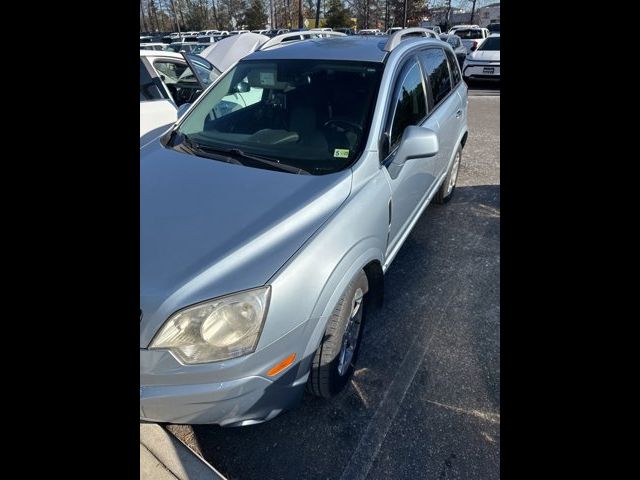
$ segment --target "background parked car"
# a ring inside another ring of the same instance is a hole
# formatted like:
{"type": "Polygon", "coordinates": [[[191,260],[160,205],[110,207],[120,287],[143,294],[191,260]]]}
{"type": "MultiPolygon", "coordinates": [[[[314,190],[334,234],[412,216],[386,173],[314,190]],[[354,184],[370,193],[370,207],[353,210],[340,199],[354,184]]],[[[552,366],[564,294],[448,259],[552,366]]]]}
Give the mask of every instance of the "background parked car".
{"type": "Polygon", "coordinates": [[[267,30],[262,34],[271,38],[275,37],[275,36],[290,32],[292,30],[288,29],[273,29],[271,30],[267,30]]]}
{"type": "Polygon", "coordinates": [[[468,84],[471,80],[500,80],[500,34],[494,34],[485,39],[478,49],[467,56],[463,69],[463,77],[468,84]]]}
{"type": "Polygon", "coordinates": [[[164,50],[167,44],[163,43],[141,43],[140,46],[140,50],[164,50]]]}
{"type": "Polygon", "coordinates": [[[489,30],[490,34],[498,33],[499,35],[500,31],[500,23],[498,23],[488,24],[487,29],[489,30]]]}
{"type": "Polygon", "coordinates": [[[378,29],[360,29],[357,34],[360,35],[382,35],[382,32],[378,29]]]}
{"type": "Polygon", "coordinates": [[[468,54],[476,50],[480,45],[490,34],[486,28],[474,27],[470,28],[464,28],[456,29],[453,33],[459,37],[460,37],[464,45],[467,49],[467,54],[468,54]]]}
{"type": "Polygon", "coordinates": [[[440,34],[439,36],[441,40],[445,41],[451,45],[453,49],[457,59],[461,69],[462,68],[467,55],[467,49],[463,44],[461,39],[457,35],[449,34],[440,34]]]}
{"type": "Polygon", "coordinates": [[[354,29],[350,28],[335,28],[334,31],[338,32],[343,33],[346,35],[355,35],[356,33],[354,29]]]}
{"type": "MultiPolygon", "coordinates": [[[[267,41],[269,37],[252,33],[225,38],[225,42],[216,42],[212,44],[176,43],[167,46],[186,47],[190,52],[156,51],[140,50],[140,144],[156,136],[177,120],[178,108],[184,104],[193,102],[205,88],[221,74],[243,57],[257,49],[267,41]],[[197,55],[192,52],[194,48],[203,48],[197,55]]],[[[242,104],[244,99],[241,97],[229,99],[229,106],[234,99],[236,103],[242,104]]]]}

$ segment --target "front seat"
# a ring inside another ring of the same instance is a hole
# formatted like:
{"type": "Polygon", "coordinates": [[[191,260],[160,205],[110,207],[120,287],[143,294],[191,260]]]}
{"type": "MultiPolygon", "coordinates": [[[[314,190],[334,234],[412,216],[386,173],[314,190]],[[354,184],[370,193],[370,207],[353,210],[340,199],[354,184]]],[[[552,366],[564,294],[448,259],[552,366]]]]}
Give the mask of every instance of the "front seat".
{"type": "Polygon", "coordinates": [[[292,108],[289,118],[289,130],[297,133],[299,137],[298,143],[310,147],[327,150],[328,146],[321,127],[317,123],[315,110],[311,106],[300,105],[292,108]]]}

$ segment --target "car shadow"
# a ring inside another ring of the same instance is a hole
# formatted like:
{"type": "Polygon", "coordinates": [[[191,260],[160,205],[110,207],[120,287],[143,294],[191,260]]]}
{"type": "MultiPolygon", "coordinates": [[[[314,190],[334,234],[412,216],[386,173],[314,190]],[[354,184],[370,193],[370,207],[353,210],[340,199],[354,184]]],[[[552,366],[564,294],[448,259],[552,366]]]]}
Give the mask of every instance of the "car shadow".
{"type": "MultiPolygon", "coordinates": [[[[268,422],[247,427],[225,428],[209,425],[174,425],[167,427],[229,479],[318,479],[339,478],[359,446],[359,442],[381,404],[395,401],[386,397],[391,383],[402,369],[413,368],[415,372],[404,390],[407,395],[484,411],[499,411],[499,287],[500,185],[476,185],[456,188],[455,196],[449,204],[429,206],[401,249],[385,276],[385,303],[382,309],[369,315],[363,332],[362,347],[355,374],[347,388],[333,400],[325,400],[305,394],[301,405],[268,422]],[[406,365],[407,351],[415,345],[427,353],[416,357],[417,365],[406,365]],[[471,370],[473,374],[470,380],[463,374],[471,370]]],[[[466,428],[453,432],[464,446],[457,454],[457,463],[467,462],[468,471],[475,469],[477,432],[466,428]]],[[[392,477],[420,476],[419,472],[386,471],[392,477]]],[[[416,439],[416,455],[432,455],[421,448],[423,439],[407,438],[408,442],[416,439]]],[[[437,445],[442,432],[435,429],[429,434],[433,444],[437,445]]],[[[429,426],[429,413],[420,413],[419,423],[429,426]]],[[[385,445],[386,457],[393,457],[395,445],[385,445]]],[[[401,397],[397,410],[408,416],[401,397]]],[[[441,455],[451,455],[445,444],[441,455]]],[[[393,431],[394,418],[388,420],[393,431]]]]}

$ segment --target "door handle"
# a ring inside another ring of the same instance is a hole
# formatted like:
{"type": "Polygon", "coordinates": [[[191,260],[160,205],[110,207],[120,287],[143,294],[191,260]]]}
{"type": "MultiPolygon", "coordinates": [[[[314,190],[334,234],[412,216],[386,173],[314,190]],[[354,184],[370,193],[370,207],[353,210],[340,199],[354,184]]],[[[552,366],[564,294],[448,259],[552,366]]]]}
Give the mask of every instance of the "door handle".
{"type": "Polygon", "coordinates": [[[460,118],[461,117],[463,112],[462,113],[462,109],[459,109],[456,113],[456,118],[460,118]]]}

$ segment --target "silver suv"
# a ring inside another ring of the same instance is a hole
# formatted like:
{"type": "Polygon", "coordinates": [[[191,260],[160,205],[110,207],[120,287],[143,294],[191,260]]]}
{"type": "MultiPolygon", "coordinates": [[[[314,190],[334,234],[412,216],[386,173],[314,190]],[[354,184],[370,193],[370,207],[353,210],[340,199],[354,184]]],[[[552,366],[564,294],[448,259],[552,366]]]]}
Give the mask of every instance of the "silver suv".
{"type": "Polygon", "coordinates": [[[245,425],[266,421],[300,402],[304,389],[324,398],[334,396],[344,388],[353,372],[367,315],[382,304],[384,274],[429,202],[445,203],[452,197],[467,133],[467,92],[452,48],[423,29],[409,28],[387,37],[345,36],[289,41],[252,53],[218,78],[167,133],[141,149],[140,168],[140,418],[145,421],[245,425]]]}

